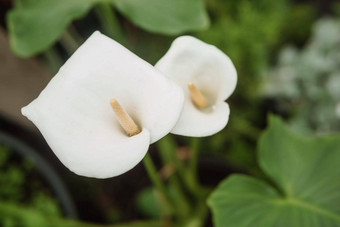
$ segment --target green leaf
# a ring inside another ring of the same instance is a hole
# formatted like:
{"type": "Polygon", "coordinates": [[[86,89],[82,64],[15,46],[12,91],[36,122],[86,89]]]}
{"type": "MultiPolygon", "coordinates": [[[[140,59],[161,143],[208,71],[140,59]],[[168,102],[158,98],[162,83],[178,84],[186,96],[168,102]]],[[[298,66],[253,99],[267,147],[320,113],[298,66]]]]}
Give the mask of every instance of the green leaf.
{"type": "Polygon", "coordinates": [[[209,19],[204,4],[204,0],[116,0],[115,5],[120,12],[138,26],[148,31],[158,33],[169,35],[175,35],[189,31],[198,30],[206,28],[209,26],[209,19]]]}
{"type": "Polygon", "coordinates": [[[104,0],[29,0],[31,1],[26,0],[17,5],[13,10],[11,10],[7,16],[7,21],[9,30],[10,44],[13,51],[16,55],[23,57],[29,57],[41,52],[51,46],[55,42],[57,41],[67,26],[72,20],[80,18],[87,14],[88,12],[95,3],[106,1],[104,0]]]}
{"type": "Polygon", "coordinates": [[[283,123],[279,118],[271,117],[269,127],[260,138],[258,149],[258,157],[261,168],[274,184],[243,175],[233,175],[222,182],[208,199],[208,205],[212,208],[215,226],[259,226],[263,227],[280,226],[298,227],[327,226],[340,226],[340,136],[334,136],[307,138],[296,135],[285,128],[283,123]]]}

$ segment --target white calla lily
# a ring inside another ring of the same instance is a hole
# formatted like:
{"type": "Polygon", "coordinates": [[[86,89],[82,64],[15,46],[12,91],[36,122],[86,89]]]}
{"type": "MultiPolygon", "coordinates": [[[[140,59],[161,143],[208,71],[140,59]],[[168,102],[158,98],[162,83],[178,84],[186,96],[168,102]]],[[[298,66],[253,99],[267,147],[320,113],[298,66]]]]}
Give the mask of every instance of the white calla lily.
{"type": "Polygon", "coordinates": [[[99,178],[106,178],[119,175],[131,169],[141,161],[148,150],[149,144],[158,140],[170,132],[177,121],[183,106],[184,98],[182,89],[162,75],[149,64],[138,57],[116,42],[96,31],[73,55],[64,65],[41,93],[38,98],[22,109],[22,114],[31,120],[39,129],[51,148],[64,165],[77,174],[84,176],[99,178]],[[129,137],[119,123],[125,124],[132,119],[138,127],[129,137]]]}
{"type": "Polygon", "coordinates": [[[218,132],[224,128],[228,122],[230,110],[228,104],[224,102],[232,93],[236,87],[237,79],[237,72],[230,58],[214,46],[205,43],[191,36],[183,36],[176,39],[171,46],[169,50],[157,63],[155,67],[174,81],[184,90],[186,96],[183,110],[180,119],[172,131],[173,134],[197,137],[208,136],[218,132]]]}

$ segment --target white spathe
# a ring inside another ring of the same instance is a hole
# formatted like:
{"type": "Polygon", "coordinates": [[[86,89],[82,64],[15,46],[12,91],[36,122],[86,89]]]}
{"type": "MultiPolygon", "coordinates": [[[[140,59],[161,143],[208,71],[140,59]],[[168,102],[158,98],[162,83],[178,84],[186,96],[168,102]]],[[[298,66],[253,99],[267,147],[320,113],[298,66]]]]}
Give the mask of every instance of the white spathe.
{"type": "Polygon", "coordinates": [[[155,66],[159,71],[163,73],[180,86],[184,91],[186,96],[183,110],[179,120],[171,133],[180,135],[198,137],[208,136],[216,133],[224,128],[228,122],[230,110],[228,104],[224,102],[234,91],[237,83],[237,72],[230,58],[214,46],[205,43],[191,36],[183,36],[176,39],[171,46],[168,52],[159,60],[155,66]],[[208,104],[206,108],[202,109],[197,108],[192,102],[188,87],[188,82],[192,82],[202,93],[207,98],[208,104]]]}
{"type": "Polygon", "coordinates": [[[79,175],[98,178],[106,178],[119,175],[131,169],[141,161],[147,152],[149,145],[169,133],[179,118],[183,106],[184,96],[181,88],[160,73],[152,66],[129,51],[118,43],[98,32],[94,32],[92,36],[80,47],[64,65],[41,93],[38,98],[22,109],[22,114],[31,120],[39,129],[53,151],[63,164],[72,171],[79,175]],[[118,122],[110,104],[112,98],[116,99],[142,130],[138,135],[128,137],[118,122]]]}

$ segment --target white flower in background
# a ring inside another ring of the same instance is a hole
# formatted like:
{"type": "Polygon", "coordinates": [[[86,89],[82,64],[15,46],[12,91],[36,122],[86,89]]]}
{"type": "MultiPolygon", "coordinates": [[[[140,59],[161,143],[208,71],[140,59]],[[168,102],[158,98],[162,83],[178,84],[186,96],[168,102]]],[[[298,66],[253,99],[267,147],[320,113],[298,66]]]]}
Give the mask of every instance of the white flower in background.
{"type": "Polygon", "coordinates": [[[54,152],[64,165],[77,174],[90,177],[105,178],[116,176],[128,171],[142,160],[148,149],[149,145],[169,133],[177,121],[183,106],[184,99],[182,90],[174,83],[169,80],[147,63],[116,42],[96,31],[73,55],[65,64],[42,92],[37,99],[22,109],[22,114],[31,120],[39,129],[54,152]]]}
{"type": "Polygon", "coordinates": [[[161,58],[155,67],[179,85],[184,91],[186,96],[183,111],[178,122],[172,131],[172,133],[180,135],[198,137],[211,135],[223,129],[226,125],[228,121],[230,112],[228,104],[224,102],[232,93],[236,87],[237,79],[237,73],[233,64],[228,56],[214,46],[205,43],[193,37],[187,36],[176,38],[166,55],[161,58]]]}

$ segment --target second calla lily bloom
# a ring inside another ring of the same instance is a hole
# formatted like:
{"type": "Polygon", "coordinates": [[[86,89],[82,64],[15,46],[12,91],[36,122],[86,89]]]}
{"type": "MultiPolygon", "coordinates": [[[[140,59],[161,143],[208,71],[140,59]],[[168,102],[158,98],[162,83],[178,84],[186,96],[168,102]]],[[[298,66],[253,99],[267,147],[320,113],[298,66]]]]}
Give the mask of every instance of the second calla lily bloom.
{"type": "Polygon", "coordinates": [[[116,42],[96,31],[73,55],[65,64],[42,92],[37,99],[22,109],[22,113],[37,126],[54,152],[64,165],[77,174],[90,177],[101,178],[106,178],[119,175],[131,169],[141,161],[148,150],[149,144],[158,140],[169,133],[179,118],[183,106],[184,98],[182,90],[175,84],[162,75],[150,65],[116,42]]]}
{"type": "Polygon", "coordinates": [[[169,50],[159,61],[155,67],[174,81],[184,90],[186,97],[182,114],[178,122],[172,131],[172,133],[180,135],[199,137],[212,135],[223,129],[227,124],[229,117],[229,105],[224,102],[232,93],[236,87],[237,79],[237,74],[234,66],[228,56],[214,46],[205,43],[193,37],[187,36],[183,36],[176,39],[171,46],[169,50]]]}

